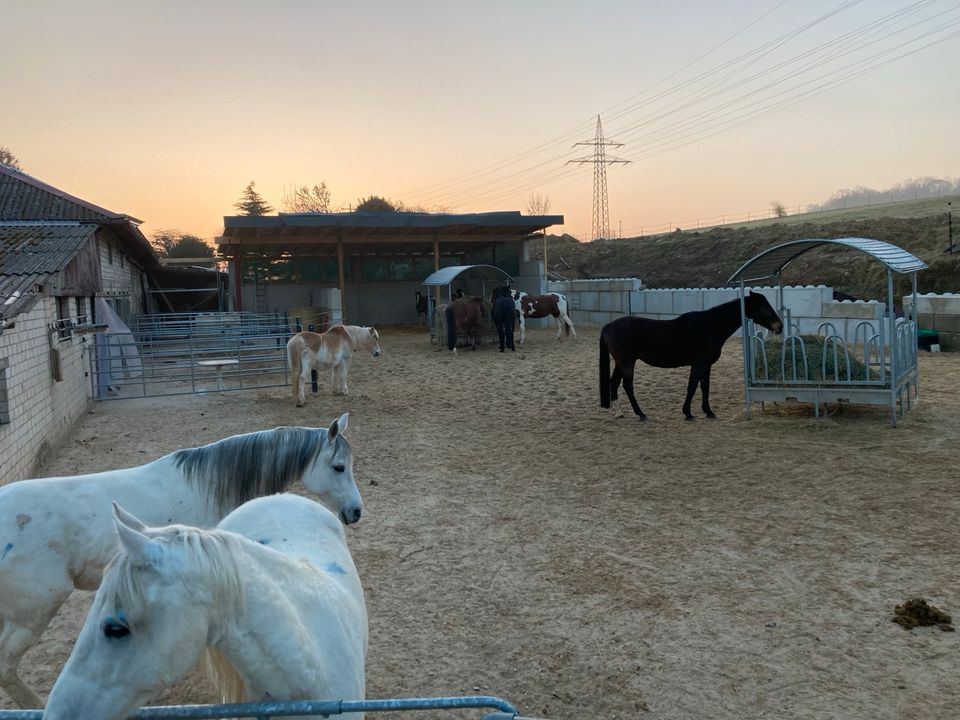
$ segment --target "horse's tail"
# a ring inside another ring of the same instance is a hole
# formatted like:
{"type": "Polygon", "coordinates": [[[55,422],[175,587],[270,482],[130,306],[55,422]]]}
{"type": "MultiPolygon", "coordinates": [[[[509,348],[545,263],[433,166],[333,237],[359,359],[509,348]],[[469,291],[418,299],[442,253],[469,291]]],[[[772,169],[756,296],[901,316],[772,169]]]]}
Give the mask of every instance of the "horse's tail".
{"type": "Polygon", "coordinates": [[[447,327],[447,344],[448,350],[453,351],[456,347],[457,333],[453,303],[449,303],[445,309],[445,319],[447,327]]]}
{"type": "Polygon", "coordinates": [[[610,389],[610,361],[609,354],[605,338],[605,327],[600,332],[599,347],[599,379],[600,403],[603,408],[609,408],[611,404],[610,389]]]}

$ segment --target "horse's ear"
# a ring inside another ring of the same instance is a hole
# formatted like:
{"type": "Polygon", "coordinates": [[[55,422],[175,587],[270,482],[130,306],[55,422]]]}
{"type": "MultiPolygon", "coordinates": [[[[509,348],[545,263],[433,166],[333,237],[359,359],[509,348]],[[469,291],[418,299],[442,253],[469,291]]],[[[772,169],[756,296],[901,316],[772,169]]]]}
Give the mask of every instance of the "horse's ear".
{"type": "Polygon", "coordinates": [[[328,440],[332,441],[340,434],[341,434],[346,430],[348,423],[348,419],[349,413],[344,413],[337,419],[332,422],[328,430],[328,440]]]}
{"type": "Polygon", "coordinates": [[[142,533],[146,530],[147,526],[132,514],[126,511],[115,501],[112,502],[113,514],[116,521],[121,523],[132,529],[142,533]]]}
{"type": "Polygon", "coordinates": [[[121,544],[128,555],[139,565],[155,566],[159,564],[160,555],[158,546],[140,531],[129,526],[122,521],[115,508],[114,515],[115,524],[121,544]]]}

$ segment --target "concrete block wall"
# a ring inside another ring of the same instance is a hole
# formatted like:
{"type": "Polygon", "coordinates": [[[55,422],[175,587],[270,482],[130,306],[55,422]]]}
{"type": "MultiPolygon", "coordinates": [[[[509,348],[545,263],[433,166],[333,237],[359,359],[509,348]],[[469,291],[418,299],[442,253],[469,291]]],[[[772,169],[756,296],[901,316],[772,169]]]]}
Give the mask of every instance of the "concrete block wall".
{"type": "MultiPolygon", "coordinates": [[[[917,315],[919,328],[935,330],[939,333],[941,348],[945,350],[960,350],[960,293],[946,293],[942,294],[928,293],[917,296],[917,315]]],[[[903,303],[905,310],[909,312],[913,304],[912,296],[903,296],[903,303]]]]}
{"type": "MultiPolygon", "coordinates": [[[[45,297],[28,312],[17,316],[15,326],[0,334],[0,366],[7,366],[2,372],[9,422],[0,425],[0,484],[34,476],[38,464],[54,445],[67,436],[72,426],[90,406],[89,352],[93,352],[93,335],[75,335],[71,340],[53,341],[61,356],[62,382],[54,382],[51,369],[48,325],[56,319],[55,298],[45,297]]],[[[75,320],[75,303],[71,302],[71,313],[75,320]]]]}
{"type": "MultiPolygon", "coordinates": [[[[568,297],[573,323],[600,326],[621,316],[630,315],[655,319],[670,319],[687,312],[704,310],[738,298],[738,288],[641,288],[641,280],[634,278],[605,279],[547,282],[547,291],[563,293],[568,297]]],[[[852,340],[856,325],[864,320],[876,320],[883,317],[884,305],[876,301],[834,302],[832,288],[822,285],[810,286],[784,286],[783,291],[784,305],[790,312],[792,322],[802,334],[816,334],[821,323],[827,320],[833,323],[838,333],[852,340]]],[[[750,289],[764,295],[776,308],[778,287],[764,286],[750,289]]]]}

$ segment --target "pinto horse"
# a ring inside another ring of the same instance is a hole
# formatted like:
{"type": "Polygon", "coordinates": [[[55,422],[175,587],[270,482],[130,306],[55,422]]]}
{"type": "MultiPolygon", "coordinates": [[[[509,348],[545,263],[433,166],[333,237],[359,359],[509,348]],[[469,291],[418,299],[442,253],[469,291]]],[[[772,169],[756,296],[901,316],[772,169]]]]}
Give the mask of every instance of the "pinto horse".
{"type": "MultiPolygon", "coordinates": [[[[617,390],[621,380],[634,412],[641,421],[647,419],[635,398],[633,384],[635,363],[639,359],[651,366],[666,368],[691,366],[685,401],[681,409],[687,420],[694,420],[689,407],[698,384],[702,392],[702,409],[707,418],[716,418],[709,404],[710,374],[712,365],[719,359],[723,344],[741,325],[740,299],[736,299],[703,311],[688,312],[670,320],[657,320],[627,316],[619,318],[605,325],[600,334],[599,380],[601,406],[609,409],[611,399],[617,399],[617,390]],[[616,366],[611,376],[609,358],[612,354],[616,366]]],[[[763,294],[750,292],[744,299],[745,314],[751,320],[776,333],[782,332],[783,323],[763,294]]]]}
{"type": "Polygon", "coordinates": [[[114,503],[112,522],[106,521],[118,547],[70,656],[54,686],[43,717],[52,720],[79,718],[123,720],[183,677],[207,652],[208,668],[219,693],[225,702],[268,702],[325,699],[356,701],[365,699],[364,669],[368,642],[368,621],[363,589],[342,528],[334,514],[304,497],[287,494],[253,500],[232,512],[214,530],[182,525],[150,527],[114,503]]]}
{"type": "Polygon", "coordinates": [[[444,313],[447,331],[447,347],[449,351],[456,353],[458,335],[463,334],[467,342],[473,341],[473,350],[475,351],[480,341],[481,329],[481,319],[483,315],[482,298],[474,296],[470,298],[461,298],[447,304],[444,309],[444,313]]]}
{"type": "Polygon", "coordinates": [[[557,320],[557,339],[563,334],[567,336],[577,336],[568,312],[568,303],[566,297],[559,293],[550,293],[540,296],[532,296],[522,291],[513,289],[507,286],[494,289],[490,299],[492,303],[501,291],[507,291],[514,301],[520,324],[520,341],[522,345],[525,341],[525,320],[552,317],[557,320]]]}
{"type": "Polygon", "coordinates": [[[288,341],[287,348],[288,359],[291,372],[292,391],[297,407],[303,407],[305,403],[305,386],[311,382],[311,370],[315,368],[330,369],[333,394],[348,395],[347,376],[353,352],[357,349],[368,349],[375,358],[381,355],[378,332],[370,327],[335,325],[323,333],[304,331],[296,334],[288,341]]]}
{"type": "Polygon", "coordinates": [[[110,515],[111,500],[120,502],[150,525],[180,523],[210,528],[241,504],[256,497],[278,493],[299,481],[333,510],[345,524],[359,521],[363,505],[353,474],[352,449],[343,434],[349,421],[346,413],[327,428],[284,427],[234,436],[200,447],[180,450],[142,466],[85,475],[24,480],[0,487],[0,543],[5,543],[0,564],[0,686],[21,707],[42,708],[43,702],[19,677],[17,669],[24,654],[33,646],[74,589],[95,590],[100,584],[103,570],[116,552],[117,537],[110,515]]]}

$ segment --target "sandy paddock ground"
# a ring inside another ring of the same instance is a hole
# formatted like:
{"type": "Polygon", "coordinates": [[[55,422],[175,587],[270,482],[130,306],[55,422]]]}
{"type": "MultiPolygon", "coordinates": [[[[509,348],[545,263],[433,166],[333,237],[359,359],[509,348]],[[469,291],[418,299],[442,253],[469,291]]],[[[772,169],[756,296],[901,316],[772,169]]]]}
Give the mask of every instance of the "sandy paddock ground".
{"type": "MultiPolygon", "coordinates": [[[[490,693],[512,700],[525,714],[562,718],[954,718],[960,713],[958,635],[931,628],[908,632],[890,621],[895,604],[919,595],[949,612],[959,612],[960,445],[960,355],[922,355],[922,405],[893,430],[883,409],[847,409],[819,422],[803,409],[769,412],[744,421],[739,344],[731,340],[713,376],[715,421],[684,422],[679,411],[686,379],[684,370],[639,369],[638,397],[651,420],[644,424],[600,409],[597,398],[597,330],[584,328],[576,338],[556,343],[550,330],[534,330],[522,352],[501,355],[489,346],[454,357],[431,348],[423,331],[384,331],[382,357],[355,360],[349,398],[334,398],[325,389],[299,411],[283,389],[98,404],[44,468],[47,474],[71,474],[139,464],[179,448],[283,424],[326,424],[342,411],[351,411],[349,436],[367,512],[348,536],[366,588],[371,634],[367,672],[369,697],[490,693]]],[[[47,693],[66,658],[89,604],[90,594],[76,593],[24,662],[24,675],[36,687],[47,693]]],[[[196,674],[168,693],[163,702],[204,702],[216,699],[203,678],[196,674]]]]}

